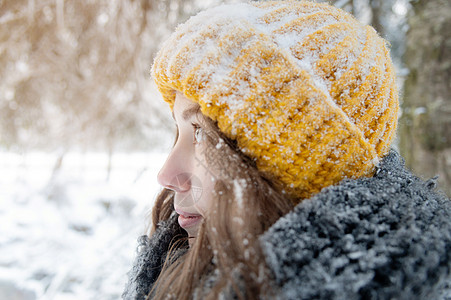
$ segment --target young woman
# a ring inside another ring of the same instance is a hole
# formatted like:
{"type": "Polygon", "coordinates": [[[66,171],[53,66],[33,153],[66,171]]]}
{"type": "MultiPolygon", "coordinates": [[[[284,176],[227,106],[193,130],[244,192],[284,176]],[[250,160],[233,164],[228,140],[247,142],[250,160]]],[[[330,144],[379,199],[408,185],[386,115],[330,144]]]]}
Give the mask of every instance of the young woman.
{"type": "Polygon", "coordinates": [[[435,180],[423,182],[404,168],[402,157],[389,147],[395,135],[398,113],[398,99],[393,68],[385,42],[371,27],[361,25],[350,15],[329,5],[304,1],[266,1],[221,6],[201,13],[179,26],[157,55],[152,70],[152,75],[165,101],[169,103],[177,128],[175,144],[158,176],[163,189],[156,199],[152,217],[153,227],[150,234],[141,238],[138,255],[123,295],[124,299],[444,299],[450,296],[451,268],[451,202],[442,193],[435,191],[435,180]]]}

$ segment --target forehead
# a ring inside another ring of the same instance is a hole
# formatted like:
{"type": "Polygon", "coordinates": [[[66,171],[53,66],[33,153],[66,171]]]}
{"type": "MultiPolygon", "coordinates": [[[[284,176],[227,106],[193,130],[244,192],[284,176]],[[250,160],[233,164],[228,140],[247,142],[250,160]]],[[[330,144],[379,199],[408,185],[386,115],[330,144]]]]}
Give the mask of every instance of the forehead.
{"type": "Polygon", "coordinates": [[[189,119],[192,116],[198,113],[200,113],[200,106],[196,103],[192,101],[184,96],[178,93],[177,92],[176,98],[174,104],[172,115],[175,120],[175,116],[180,116],[185,120],[189,119]]]}

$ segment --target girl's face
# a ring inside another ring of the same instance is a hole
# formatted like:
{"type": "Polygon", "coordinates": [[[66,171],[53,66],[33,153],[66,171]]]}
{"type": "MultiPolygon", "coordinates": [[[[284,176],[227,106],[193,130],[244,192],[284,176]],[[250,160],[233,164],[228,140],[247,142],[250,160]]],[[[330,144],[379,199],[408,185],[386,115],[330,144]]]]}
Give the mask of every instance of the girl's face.
{"type": "Polygon", "coordinates": [[[175,209],[179,216],[178,220],[181,227],[185,229],[190,237],[196,237],[199,227],[209,208],[212,198],[212,193],[214,185],[214,177],[212,171],[207,166],[205,158],[206,144],[204,140],[204,134],[205,128],[201,121],[201,113],[198,105],[181,94],[177,93],[173,109],[173,116],[177,126],[178,133],[178,137],[174,146],[158,175],[158,182],[164,187],[175,191],[174,202],[175,209]]]}

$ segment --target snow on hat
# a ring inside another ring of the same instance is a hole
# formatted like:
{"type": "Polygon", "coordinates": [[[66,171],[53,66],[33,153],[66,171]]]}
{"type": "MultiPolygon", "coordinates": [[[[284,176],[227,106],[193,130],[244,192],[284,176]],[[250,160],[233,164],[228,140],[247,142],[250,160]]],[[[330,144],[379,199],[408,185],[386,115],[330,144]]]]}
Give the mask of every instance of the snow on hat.
{"type": "Polygon", "coordinates": [[[202,113],[217,122],[219,129],[231,139],[235,139],[241,151],[253,159],[260,170],[296,202],[346,178],[355,178],[372,175],[378,162],[388,151],[395,134],[397,123],[398,99],[394,70],[385,41],[369,26],[362,25],[349,14],[328,4],[303,1],[267,1],[224,5],[202,12],[180,25],[158,53],[152,68],[152,75],[165,101],[173,108],[176,91],[182,92],[185,96],[200,105],[202,113]]]}

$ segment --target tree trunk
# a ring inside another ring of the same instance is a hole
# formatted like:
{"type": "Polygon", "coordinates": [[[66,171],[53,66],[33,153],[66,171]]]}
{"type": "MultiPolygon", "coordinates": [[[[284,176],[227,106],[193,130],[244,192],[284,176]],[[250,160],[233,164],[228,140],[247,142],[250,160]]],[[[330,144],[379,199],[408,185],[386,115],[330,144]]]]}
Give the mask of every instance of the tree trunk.
{"type": "Polygon", "coordinates": [[[439,187],[445,191],[447,195],[451,195],[451,97],[450,88],[451,80],[450,76],[451,70],[451,17],[451,7],[448,0],[419,0],[412,3],[412,10],[408,18],[409,28],[407,35],[407,41],[405,59],[406,65],[410,71],[404,86],[403,114],[400,120],[399,136],[401,153],[405,157],[407,165],[416,173],[424,178],[439,175],[439,187]]]}
{"type": "MultiPolygon", "coordinates": [[[[386,38],[385,33],[385,27],[384,27],[382,18],[383,18],[385,11],[384,13],[383,1],[381,0],[371,0],[370,2],[372,14],[371,24],[375,29],[382,37],[386,38]]],[[[383,0],[386,1],[388,0],[383,0]]]]}

